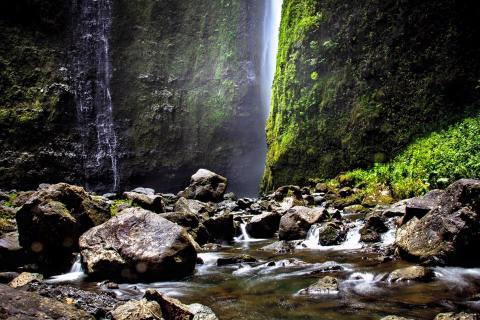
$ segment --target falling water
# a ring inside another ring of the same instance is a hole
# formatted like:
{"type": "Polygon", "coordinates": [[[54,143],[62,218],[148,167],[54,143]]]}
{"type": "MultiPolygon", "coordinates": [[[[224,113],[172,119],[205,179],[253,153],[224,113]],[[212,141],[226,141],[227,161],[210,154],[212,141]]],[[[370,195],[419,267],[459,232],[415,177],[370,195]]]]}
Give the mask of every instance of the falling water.
{"type": "Polygon", "coordinates": [[[117,163],[117,139],[114,128],[112,99],[110,89],[110,82],[112,75],[111,58],[109,42],[112,20],[112,0],[75,0],[73,7],[75,11],[73,15],[74,19],[73,38],[74,45],[73,64],[73,75],[75,91],[77,113],[82,141],[82,154],[85,171],[85,177],[87,185],[92,182],[97,183],[106,181],[103,177],[106,171],[110,173],[111,185],[111,190],[117,190],[119,182],[117,163]]]}
{"type": "Polygon", "coordinates": [[[262,50],[260,74],[260,83],[261,97],[265,120],[267,118],[270,108],[272,92],[272,88],[276,67],[276,60],[278,48],[279,33],[283,0],[266,0],[263,22],[262,35],[262,50]]]}
{"type": "Polygon", "coordinates": [[[61,275],[55,276],[48,280],[47,282],[52,283],[73,282],[79,281],[83,280],[86,276],[82,267],[80,254],[78,254],[69,272],[61,275]]]}

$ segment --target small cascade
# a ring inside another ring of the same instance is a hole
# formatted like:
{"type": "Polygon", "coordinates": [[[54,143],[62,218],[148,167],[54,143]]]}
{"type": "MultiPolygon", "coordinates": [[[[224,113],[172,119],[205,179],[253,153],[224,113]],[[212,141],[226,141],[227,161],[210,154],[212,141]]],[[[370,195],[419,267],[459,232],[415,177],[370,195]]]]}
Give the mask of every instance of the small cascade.
{"type": "Polygon", "coordinates": [[[307,235],[306,240],[300,243],[297,247],[299,249],[306,249],[325,250],[325,251],[329,250],[344,251],[361,249],[362,247],[360,231],[362,227],[361,221],[357,221],[350,229],[347,234],[346,239],[342,244],[338,245],[328,246],[324,246],[319,243],[319,233],[322,225],[318,224],[312,225],[307,235]]]}
{"type": "Polygon", "coordinates": [[[86,276],[81,263],[81,259],[80,254],[78,254],[69,272],[61,275],[55,276],[48,280],[46,281],[49,283],[75,282],[83,280],[86,276]]]}
{"type": "Polygon", "coordinates": [[[245,242],[243,243],[253,242],[264,241],[264,239],[260,239],[252,238],[248,233],[246,229],[246,223],[242,222],[240,226],[240,227],[242,234],[234,239],[237,242],[245,242]]]}
{"type": "Polygon", "coordinates": [[[385,274],[375,274],[367,272],[356,272],[351,274],[348,279],[343,282],[341,289],[345,291],[350,292],[361,295],[371,294],[382,290],[382,288],[378,286],[384,280],[387,275],[385,274]]]}
{"type": "Polygon", "coordinates": [[[116,191],[119,186],[119,181],[117,153],[117,138],[114,127],[112,98],[110,84],[112,73],[110,45],[110,35],[112,20],[112,0],[74,0],[73,7],[73,37],[74,47],[73,51],[72,72],[75,94],[78,123],[81,137],[84,172],[87,188],[96,189],[96,185],[103,184],[105,191],[116,191]]]}

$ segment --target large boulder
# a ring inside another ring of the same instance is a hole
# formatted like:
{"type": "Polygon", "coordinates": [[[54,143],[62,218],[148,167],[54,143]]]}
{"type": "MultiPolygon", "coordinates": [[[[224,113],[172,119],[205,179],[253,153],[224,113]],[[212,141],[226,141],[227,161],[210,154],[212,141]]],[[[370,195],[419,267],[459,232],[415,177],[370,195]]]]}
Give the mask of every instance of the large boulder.
{"type": "Polygon", "coordinates": [[[395,282],[416,281],[422,281],[426,282],[431,280],[435,277],[433,270],[429,268],[421,266],[412,266],[404,268],[398,269],[391,272],[388,277],[388,282],[395,282]]]}
{"type": "Polygon", "coordinates": [[[298,206],[299,207],[294,207],[287,211],[285,215],[280,219],[279,232],[279,240],[291,240],[304,239],[306,236],[311,226],[316,223],[323,221],[328,217],[328,214],[324,208],[318,207],[320,208],[311,209],[306,207],[298,206]]]}
{"type": "Polygon", "coordinates": [[[214,210],[213,206],[203,202],[197,200],[191,199],[187,199],[181,196],[175,204],[174,211],[187,213],[199,216],[199,217],[208,218],[212,214],[214,210]]]}
{"type": "Polygon", "coordinates": [[[62,319],[91,320],[96,319],[85,312],[74,307],[74,306],[62,303],[54,299],[43,297],[36,293],[28,292],[21,290],[14,289],[4,285],[0,285],[0,319],[19,319],[26,320],[49,319],[62,319]]]}
{"type": "Polygon", "coordinates": [[[130,281],[139,280],[161,280],[177,278],[192,274],[195,266],[197,256],[194,244],[185,229],[178,225],[167,220],[152,212],[138,208],[130,208],[124,210],[121,215],[116,217],[101,225],[93,228],[88,231],[81,237],[79,242],[82,259],[86,273],[96,278],[119,279],[130,281]]]}
{"type": "Polygon", "coordinates": [[[227,186],[227,180],[226,178],[208,170],[204,169],[200,169],[191,177],[191,181],[189,186],[181,193],[181,197],[182,196],[189,199],[194,199],[205,202],[219,202],[223,201],[223,197],[225,193],[227,186]]]}
{"type": "Polygon", "coordinates": [[[253,217],[246,226],[246,229],[249,235],[255,238],[272,238],[279,228],[281,216],[278,212],[266,212],[264,213],[253,217]]]}
{"type": "Polygon", "coordinates": [[[18,232],[10,232],[0,236],[0,271],[10,271],[15,270],[19,267],[26,264],[30,263],[30,254],[20,246],[18,232]]]}
{"type": "Polygon", "coordinates": [[[161,308],[157,302],[153,301],[149,301],[145,299],[139,300],[132,300],[125,303],[121,305],[111,312],[110,315],[111,319],[116,320],[163,320],[161,308]]]}
{"type": "Polygon", "coordinates": [[[439,264],[467,264],[479,260],[477,245],[480,240],[480,180],[460,180],[449,186],[439,200],[438,205],[421,218],[414,217],[399,229],[396,236],[396,244],[400,255],[408,259],[439,264]]]}
{"type": "Polygon", "coordinates": [[[131,200],[133,205],[136,205],[144,209],[158,213],[162,213],[166,211],[165,210],[163,200],[160,195],[148,194],[133,192],[126,192],[123,194],[127,199],[131,200]]]}
{"type": "Polygon", "coordinates": [[[228,213],[222,213],[215,216],[203,222],[203,224],[208,232],[211,242],[228,242],[232,241],[235,234],[235,228],[234,224],[233,215],[227,212],[228,213]]]}
{"type": "Polygon", "coordinates": [[[345,241],[347,233],[347,229],[343,223],[337,220],[335,220],[327,223],[320,228],[319,233],[319,244],[323,246],[330,246],[337,245],[345,241]]]}
{"type": "Polygon", "coordinates": [[[406,200],[405,214],[401,220],[401,225],[405,224],[413,218],[415,217],[420,219],[433,209],[438,206],[440,201],[444,194],[444,190],[432,190],[423,196],[410,199],[406,200]]]}
{"type": "Polygon", "coordinates": [[[60,183],[43,188],[32,194],[30,198],[18,211],[16,217],[18,228],[20,245],[34,254],[37,261],[44,270],[55,273],[68,270],[73,252],[78,250],[78,239],[87,230],[106,221],[110,218],[110,208],[107,202],[93,198],[81,187],[60,183]]]}
{"type": "Polygon", "coordinates": [[[361,228],[360,232],[361,236],[361,241],[366,242],[376,242],[381,240],[381,234],[387,232],[388,228],[385,223],[383,216],[380,212],[374,212],[367,215],[365,219],[365,225],[361,228]]]}

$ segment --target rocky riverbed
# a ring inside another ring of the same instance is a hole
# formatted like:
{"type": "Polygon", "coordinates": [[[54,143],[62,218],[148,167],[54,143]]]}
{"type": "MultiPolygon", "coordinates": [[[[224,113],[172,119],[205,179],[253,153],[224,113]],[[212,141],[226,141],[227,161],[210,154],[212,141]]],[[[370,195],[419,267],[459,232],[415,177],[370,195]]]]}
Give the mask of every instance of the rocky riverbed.
{"type": "Polygon", "coordinates": [[[42,185],[35,191],[23,192],[6,191],[1,193],[0,246],[0,293],[0,318],[25,319],[49,318],[82,319],[346,319],[477,319],[476,313],[480,308],[480,266],[476,245],[480,239],[480,180],[459,180],[444,190],[434,190],[422,197],[393,202],[387,194],[360,200],[356,195],[361,191],[349,185],[332,188],[322,183],[303,187],[285,186],[258,199],[238,198],[227,191],[228,179],[202,168],[193,175],[189,186],[177,194],[158,194],[152,189],[140,188],[121,194],[93,195],[79,187],[66,184],[42,185]]]}

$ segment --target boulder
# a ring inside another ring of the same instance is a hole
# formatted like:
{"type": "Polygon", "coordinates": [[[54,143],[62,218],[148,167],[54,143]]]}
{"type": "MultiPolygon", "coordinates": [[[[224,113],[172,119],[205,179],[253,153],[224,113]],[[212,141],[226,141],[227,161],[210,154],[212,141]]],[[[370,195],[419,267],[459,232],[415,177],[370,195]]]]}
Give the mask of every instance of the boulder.
{"type": "Polygon", "coordinates": [[[278,241],[260,248],[260,250],[270,252],[272,252],[276,254],[283,254],[292,253],[294,252],[296,247],[300,242],[301,241],[278,241]]]}
{"type": "Polygon", "coordinates": [[[383,211],[382,215],[386,217],[386,218],[401,217],[405,215],[406,211],[406,207],[407,203],[410,199],[406,199],[395,203],[390,206],[383,211]]]}
{"type": "Polygon", "coordinates": [[[153,195],[155,194],[155,190],[151,188],[139,187],[138,187],[133,190],[130,192],[146,195],[153,195]]]}
{"type": "Polygon", "coordinates": [[[154,301],[149,301],[145,299],[139,300],[132,300],[125,303],[121,305],[111,312],[110,316],[112,320],[163,320],[162,311],[159,304],[154,301]]]}
{"type": "Polygon", "coordinates": [[[8,271],[15,270],[22,265],[30,263],[31,258],[29,253],[20,246],[19,239],[19,233],[15,231],[4,234],[0,236],[0,271],[8,271]]]}
{"type": "Polygon", "coordinates": [[[81,237],[79,242],[82,259],[86,273],[96,278],[132,280],[161,280],[177,278],[192,274],[195,266],[197,254],[193,242],[185,229],[178,225],[167,220],[152,212],[138,208],[131,208],[123,211],[122,215],[113,218],[107,222],[88,231],[81,237]]]}
{"type": "Polygon", "coordinates": [[[148,289],[145,293],[144,298],[149,301],[154,301],[159,304],[161,308],[162,314],[165,320],[218,320],[218,319],[210,308],[199,304],[186,305],[182,303],[178,300],[167,296],[153,289],[148,289]]]}
{"type": "Polygon", "coordinates": [[[300,290],[298,294],[301,295],[313,295],[334,294],[338,294],[339,292],[339,284],[338,279],[335,278],[330,276],[326,276],[307,288],[300,290]]]}
{"type": "Polygon", "coordinates": [[[160,214],[160,216],[164,218],[185,228],[190,235],[192,236],[195,241],[201,245],[206,244],[209,240],[210,236],[207,230],[204,225],[200,223],[200,219],[195,215],[191,213],[185,212],[171,212],[160,214]]]}
{"type": "Polygon", "coordinates": [[[30,198],[35,192],[36,191],[27,191],[23,192],[19,192],[16,196],[14,200],[12,201],[12,205],[15,207],[20,207],[24,205],[30,198]]]}
{"type": "Polygon", "coordinates": [[[418,281],[426,282],[434,279],[434,272],[429,268],[421,266],[412,266],[395,270],[389,274],[388,279],[389,282],[418,281]]]}
{"type": "Polygon", "coordinates": [[[432,190],[423,196],[410,199],[406,200],[405,214],[401,220],[401,225],[405,224],[409,221],[414,217],[421,218],[427,214],[431,210],[438,206],[440,201],[444,194],[444,191],[440,190],[432,190]]]}
{"type": "Polygon", "coordinates": [[[11,281],[8,285],[13,288],[17,288],[22,287],[32,282],[39,282],[43,281],[43,275],[37,273],[33,273],[23,272],[11,281]]]}
{"type": "Polygon", "coordinates": [[[210,236],[210,242],[229,242],[233,240],[235,234],[235,230],[233,218],[233,215],[229,213],[224,213],[213,217],[203,222],[203,224],[208,232],[210,236]]]}
{"type": "Polygon", "coordinates": [[[285,215],[280,219],[279,232],[279,240],[292,240],[303,239],[307,236],[308,231],[313,224],[323,221],[328,217],[328,214],[324,208],[318,208],[312,209],[305,207],[294,207],[287,211],[285,215]]]}
{"type": "Polygon", "coordinates": [[[45,282],[32,282],[22,289],[28,291],[37,293],[44,297],[56,299],[61,302],[66,302],[86,312],[97,319],[101,319],[106,318],[108,313],[114,309],[119,304],[119,300],[116,297],[115,293],[102,291],[97,292],[84,290],[68,285],[61,285],[49,284],[45,282]]]}
{"type": "Polygon", "coordinates": [[[36,293],[14,289],[4,285],[0,285],[0,317],[3,319],[19,319],[26,320],[49,319],[64,319],[87,320],[91,320],[96,319],[87,313],[74,307],[75,306],[60,302],[54,299],[43,297],[36,293]]]}
{"type": "Polygon", "coordinates": [[[180,194],[183,197],[190,199],[194,199],[205,202],[221,202],[225,193],[227,186],[227,180],[226,178],[208,170],[204,169],[200,169],[191,177],[191,181],[189,186],[180,194]]]}
{"type": "Polygon", "coordinates": [[[258,261],[257,259],[249,255],[243,254],[244,255],[239,255],[230,257],[222,258],[217,259],[217,265],[220,266],[236,264],[247,263],[253,263],[258,261]]]}
{"type": "Polygon", "coordinates": [[[132,192],[124,192],[123,196],[132,201],[132,204],[140,207],[144,209],[158,213],[162,213],[166,211],[165,210],[163,200],[161,196],[152,194],[147,194],[132,192]]]}
{"type": "Polygon", "coordinates": [[[3,284],[7,284],[11,282],[14,279],[19,276],[19,273],[15,272],[0,272],[0,283],[3,284]]]}
{"type": "Polygon", "coordinates": [[[384,317],[380,320],[414,320],[410,318],[406,318],[398,316],[391,315],[389,316],[384,317]]]}
{"type": "Polygon", "coordinates": [[[415,217],[397,230],[396,243],[399,254],[404,258],[429,263],[462,265],[479,261],[478,251],[476,246],[480,239],[480,181],[463,179],[456,182],[449,186],[439,200],[437,206],[420,219],[415,217]]]}
{"type": "Polygon", "coordinates": [[[248,234],[254,238],[272,238],[279,228],[281,216],[279,213],[273,212],[265,212],[265,213],[255,216],[247,223],[246,228],[248,234]]]}
{"type": "Polygon", "coordinates": [[[331,221],[322,226],[319,231],[319,243],[323,246],[328,246],[337,245],[345,241],[347,233],[347,229],[344,224],[339,221],[331,221]]]}
{"type": "Polygon", "coordinates": [[[110,205],[106,202],[92,198],[83,188],[66,184],[60,183],[39,190],[32,194],[30,198],[18,211],[16,217],[18,228],[20,245],[34,254],[37,261],[44,270],[50,273],[56,273],[68,270],[72,253],[78,250],[78,240],[81,234],[89,229],[106,221],[110,218],[110,205]]]}
{"type": "Polygon", "coordinates": [[[214,208],[208,204],[204,203],[200,201],[191,199],[187,199],[181,196],[175,204],[174,209],[177,212],[182,212],[192,214],[206,219],[214,212],[214,208]]]}
{"type": "Polygon", "coordinates": [[[448,313],[442,313],[437,315],[434,320],[476,320],[480,319],[480,316],[477,314],[471,314],[463,312],[459,313],[455,313],[452,312],[448,313]]]}
{"type": "Polygon", "coordinates": [[[388,228],[385,223],[383,217],[380,212],[374,212],[367,215],[365,219],[365,224],[360,231],[361,237],[361,241],[366,242],[378,242],[381,238],[380,234],[387,232],[388,228]]]}

